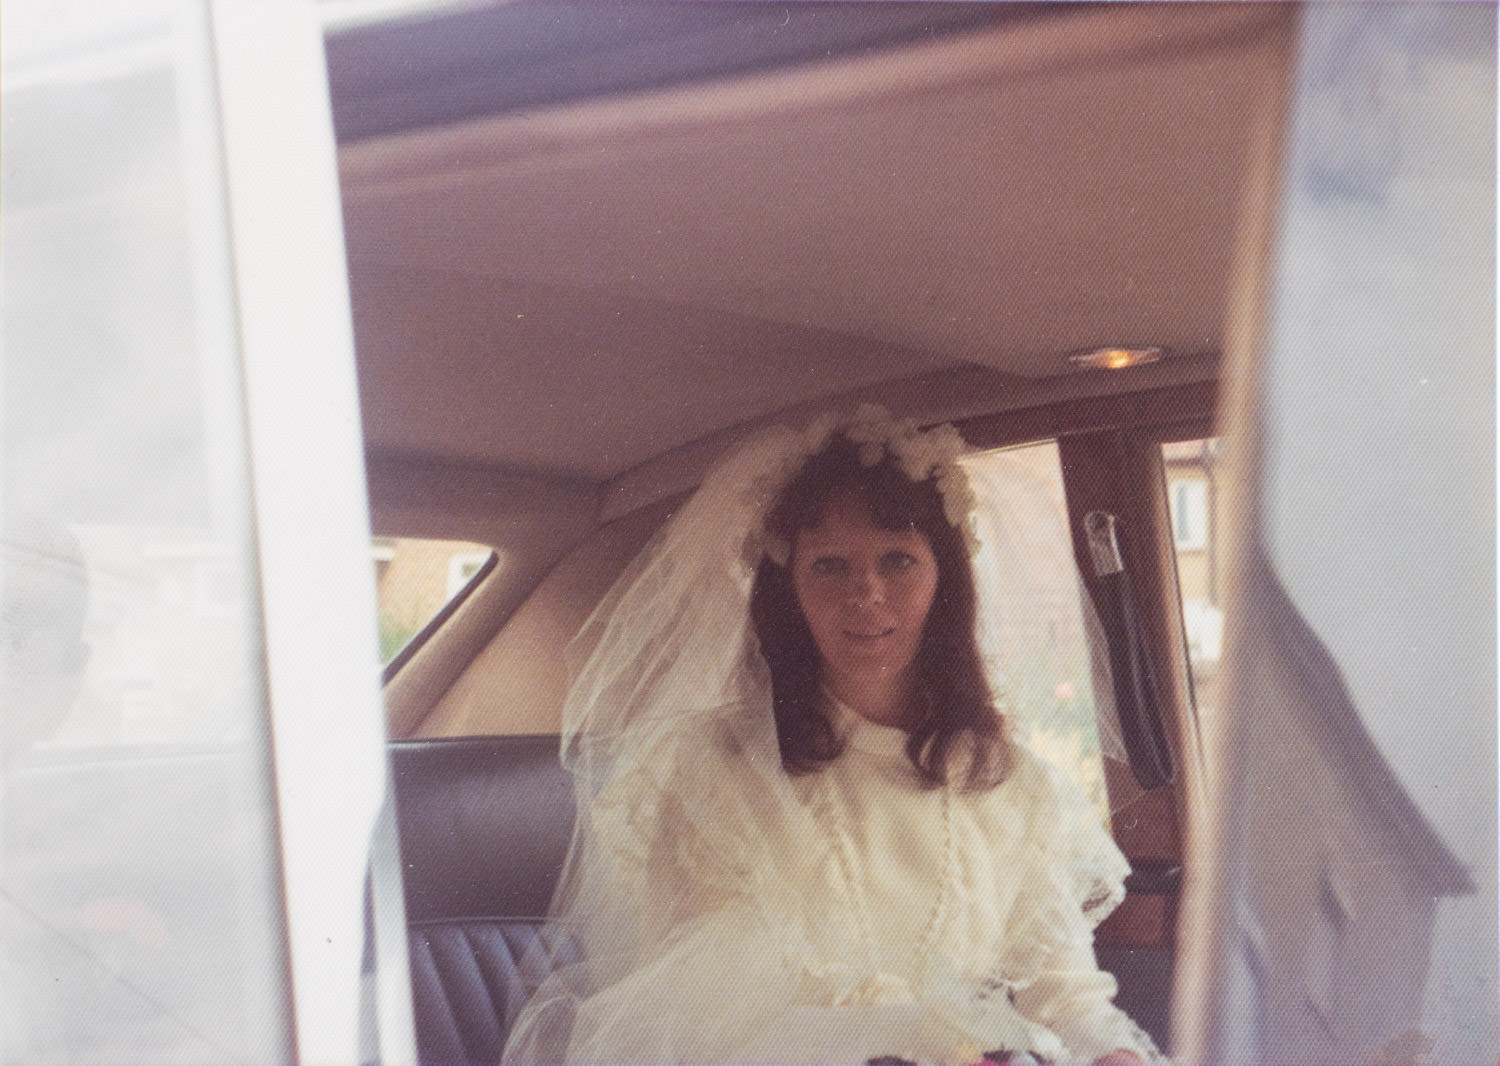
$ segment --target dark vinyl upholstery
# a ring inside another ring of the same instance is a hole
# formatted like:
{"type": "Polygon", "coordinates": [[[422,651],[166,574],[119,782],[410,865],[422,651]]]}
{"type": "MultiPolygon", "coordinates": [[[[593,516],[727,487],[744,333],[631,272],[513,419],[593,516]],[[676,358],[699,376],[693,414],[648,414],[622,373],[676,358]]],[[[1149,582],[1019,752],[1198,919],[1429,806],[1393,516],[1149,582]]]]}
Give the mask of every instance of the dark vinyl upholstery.
{"type": "Polygon", "coordinates": [[[557,736],[466,738],[392,743],[391,754],[403,871],[418,1057],[425,1066],[463,1066],[499,1062],[510,1022],[549,969],[549,949],[563,947],[543,940],[542,922],[569,843],[574,810],[570,776],[559,765],[557,736]]]}
{"type": "Polygon", "coordinates": [[[1170,946],[1130,947],[1107,945],[1096,945],[1096,954],[1099,965],[1117,978],[1118,990],[1114,1002],[1151,1036],[1159,1049],[1169,1052],[1170,1022],[1170,1005],[1173,976],[1174,954],[1170,946]]]}
{"type": "Polygon", "coordinates": [[[419,1061],[428,1066],[453,1066],[499,1062],[511,1022],[550,969],[540,924],[532,920],[460,919],[417,923],[410,928],[409,944],[419,1061]]]}

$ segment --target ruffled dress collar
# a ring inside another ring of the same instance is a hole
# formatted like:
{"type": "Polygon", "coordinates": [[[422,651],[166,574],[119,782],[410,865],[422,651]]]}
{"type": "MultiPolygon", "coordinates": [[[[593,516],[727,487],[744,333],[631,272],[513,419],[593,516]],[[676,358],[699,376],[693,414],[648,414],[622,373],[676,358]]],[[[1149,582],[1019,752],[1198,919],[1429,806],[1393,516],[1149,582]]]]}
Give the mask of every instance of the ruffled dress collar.
{"type": "Polygon", "coordinates": [[[832,707],[832,717],[835,727],[844,739],[847,747],[872,755],[899,760],[906,758],[906,747],[910,734],[900,727],[886,726],[870,721],[825,690],[832,707]]]}

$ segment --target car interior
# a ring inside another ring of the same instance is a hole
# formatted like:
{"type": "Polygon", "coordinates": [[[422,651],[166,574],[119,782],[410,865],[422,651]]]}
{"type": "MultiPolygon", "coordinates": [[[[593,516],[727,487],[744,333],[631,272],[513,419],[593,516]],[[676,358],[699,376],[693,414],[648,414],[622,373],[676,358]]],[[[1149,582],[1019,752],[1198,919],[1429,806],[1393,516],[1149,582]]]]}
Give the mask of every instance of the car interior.
{"type": "Polygon", "coordinates": [[[1121,985],[1117,1001],[1168,1050],[1176,902],[1205,678],[1189,660],[1205,637],[1184,621],[1182,530],[1167,469],[1187,443],[1211,440],[1224,348],[1254,297],[1245,279],[1264,234],[1293,53],[1295,11],[1279,4],[751,3],[527,3],[457,8],[332,30],[325,41],[339,155],[372,525],[377,537],[463,540],[494,549],[495,556],[387,667],[385,690],[421,1062],[498,1062],[508,1024],[541,974],[541,924],[569,839],[574,804],[556,743],[568,675],[566,645],[614,579],[723,450],[761,427],[873,402],[922,424],[953,421],[976,454],[1042,443],[1053,451],[1070,555],[1088,595],[1100,597],[1085,516],[1116,515],[1136,608],[1134,665],[1151,684],[1157,772],[1143,770],[1136,731],[1100,764],[1113,833],[1134,866],[1128,901],[1099,929],[1096,952],[1121,985]]]}

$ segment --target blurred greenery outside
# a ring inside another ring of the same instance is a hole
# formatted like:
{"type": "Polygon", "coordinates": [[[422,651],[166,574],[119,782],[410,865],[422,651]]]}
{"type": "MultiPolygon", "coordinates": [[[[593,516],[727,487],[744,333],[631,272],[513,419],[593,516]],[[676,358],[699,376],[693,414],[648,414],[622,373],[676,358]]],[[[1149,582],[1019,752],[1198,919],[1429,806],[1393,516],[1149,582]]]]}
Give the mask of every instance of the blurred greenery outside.
{"type": "Polygon", "coordinates": [[[1070,776],[1085,792],[1104,818],[1108,818],[1109,806],[1103,769],[1101,748],[1087,660],[1083,655],[1085,661],[1073,664],[1073,669],[1059,669],[1053,676],[1061,679],[1050,685],[1045,677],[1038,677],[1031,685],[1023,685],[1010,697],[1024,709],[1020,722],[1022,736],[1028,746],[1070,776]]]}
{"type": "Polygon", "coordinates": [[[378,616],[380,661],[382,666],[388,664],[418,634],[427,620],[408,614],[398,614],[395,610],[382,609],[378,616]]]}
{"type": "Polygon", "coordinates": [[[494,552],[489,546],[470,542],[376,536],[372,544],[372,557],[376,570],[380,664],[389,664],[467,584],[494,552]]]}

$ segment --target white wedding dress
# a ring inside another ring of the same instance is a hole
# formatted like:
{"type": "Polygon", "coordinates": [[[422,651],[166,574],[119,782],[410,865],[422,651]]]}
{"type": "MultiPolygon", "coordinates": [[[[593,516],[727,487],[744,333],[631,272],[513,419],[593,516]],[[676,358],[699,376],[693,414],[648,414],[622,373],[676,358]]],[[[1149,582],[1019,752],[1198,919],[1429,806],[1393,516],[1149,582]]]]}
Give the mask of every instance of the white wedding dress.
{"type": "MultiPolygon", "coordinates": [[[[519,1063],[864,1063],[873,1058],[961,1064],[1002,1048],[1054,1062],[1085,1062],[1119,1047],[1156,1059],[1150,1040],[1110,1003],[1115,982],[1094,965],[1092,927],[1122,898],[1126,863],[1080,790],[1023,749],[1003,784],[983,793],[921,786],[903,750],[906,736],[838,708],[836,724],[848,740],[841,755],[820,770],[792,777],[784,770],[772,712],[770,675],[750,626],[747,605],[756,566],[767,552],[760,517],[785,480],[827,437],[827,423],[804,432],[771,431],[730,452],[614,586],[569,649],[576,667],[563,719],[563,760],[574,775],[578,809],[573,847],[550,913],[551,974],[513,1023],[504,1060],[519,1063]]],[[[992,575],[1017,560],[999,514],[958,515],[976,524],[976,574],[992,575]]],[[[876,424],[879,436],[918,456],[962,445],[955,434],[876,424]]],[[[1011,583],[980,579],[980,647],[990,649],[1000,607],[988,593],[1011,583]]],[[[950,487],[964,479],[951,465],[939,471],[950,487]]]]}
{"type": "Polygon", "coordinates": [[[507,1061],[859,1063],[886,1055],[924,1063],[974,1062],[987,1051],[1026,1051],[1049,1062],[1087,1062],[1118,1047],[1157,1057],[1149,1039],[1111,1003],[1115,982],[1094,964],[1091,928],[1120,900],[1128,867],[1080,791],[1024,748],[1007,781],[989,792],[921,788],[904,751],[905,733],[866,722],[841,708],[847,749],[825,769],[798,777],[764,771],[752,754],[765,749],[761,715],[725,716],[712,731],[665,729],[646,760],[615,779],[590,806],[598,853],[589,887],[611,897],[610,920],[581,930],[590,964],[558,974],[518,1019],[507,1061]]]}

